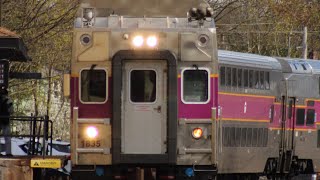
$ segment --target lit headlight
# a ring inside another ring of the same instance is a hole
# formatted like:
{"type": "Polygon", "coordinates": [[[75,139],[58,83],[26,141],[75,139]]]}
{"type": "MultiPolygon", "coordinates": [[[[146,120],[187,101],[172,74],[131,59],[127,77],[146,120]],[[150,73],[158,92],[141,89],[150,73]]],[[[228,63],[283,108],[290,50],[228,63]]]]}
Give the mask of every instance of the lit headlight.
{"type": "Polygon", "coordinates": [[[144,40],[142,36],[136,36],[134,37],[132,42],[135,47],[141,47],[143,44],[144,40]]]}
{"type": "Polygon", "coordinates": [[[153,36],[149,36],[147,39],[147,45],[150,47],[155,47],[156,46],[158,42],[157,37],[153,36]]]}
{"type": "Polygon", "coordinates": [[[96,127],[90,126],[91,127],[87,127],[86,132],[87,137],[90,138],[96,138],[98,134],[98,131],[96,127]]]}
{"type": "Polygon", "coordinates": [[[200,128],[195,128],[194,130],[193,128],[192,134],[193,138],[198,139],[200,139],[201,138],[203,134],[203,130],[200,128]]]}

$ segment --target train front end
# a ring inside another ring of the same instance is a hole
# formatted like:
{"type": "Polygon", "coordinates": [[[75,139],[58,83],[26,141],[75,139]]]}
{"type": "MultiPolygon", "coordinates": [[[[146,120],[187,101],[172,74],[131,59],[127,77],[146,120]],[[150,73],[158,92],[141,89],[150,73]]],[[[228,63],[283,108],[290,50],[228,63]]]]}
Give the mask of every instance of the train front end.
{"type": "MultiPolygon", "coordinates": [[[[71,64],[70,93],[72,113],[71,134],[71,159],[73,166],[73,178],[78,179],[92,178],[119,179],[141,176],[147,179],[158,178],[181,179],[197,176],[214,176],[217,163],[216,151],[217,147],[216,135],[216,117],[218,81],[217,72],[218,66],[216,36],[216,31],[212,17],[212,9],[205,5],[191,9],[188,16],[186,15],[191,6],[184,10],[185,17],[180,17],[175,14],[179,9],[172,8],[167,12],[174,12],[173,15],[163,16],[155,10],[167,9],[168,3],[163,6],[159,5],[160,1],[144,4],[143,9],[149,11],[132,11],[137,15],[121,16],[120,12],[126,12],[121,2],[88,1],[81,4],[75,24],[73,40],[73,56],[71,64]],[[153,5],[160,8],[152,9],[153,5]]],[[[190,4],[199,3],[190,0],[190,4]]],[[[171,1],[171,6],[178,2],[171,1]]]]}

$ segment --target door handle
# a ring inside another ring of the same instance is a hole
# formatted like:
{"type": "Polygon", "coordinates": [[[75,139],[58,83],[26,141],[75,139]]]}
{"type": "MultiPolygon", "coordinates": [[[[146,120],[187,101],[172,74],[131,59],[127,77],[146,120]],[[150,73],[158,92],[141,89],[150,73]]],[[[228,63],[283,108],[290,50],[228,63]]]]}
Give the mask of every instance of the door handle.
{"type": "Polygon", "coordinates": [[[153,109],[157,111],[159,113],[161,113],[161,106],[159,105],[158,107],[154,108],[153,109]]]}

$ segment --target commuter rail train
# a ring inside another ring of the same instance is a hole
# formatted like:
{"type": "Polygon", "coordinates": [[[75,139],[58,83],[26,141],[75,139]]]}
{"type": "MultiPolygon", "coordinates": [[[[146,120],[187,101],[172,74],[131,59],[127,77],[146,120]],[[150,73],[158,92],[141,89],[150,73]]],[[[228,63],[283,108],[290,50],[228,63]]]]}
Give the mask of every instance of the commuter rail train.
{"type": "Polygon", "coordinates": [[[71,147],[72,175],[73,179],[150,179],[205,179],[256,178],[260,175],[270,177],[284,176],[289,177],[300,174],[312,175],[320,170],[319,144],[320,132],[317,126],[320,120],[317,116],[319,103],[319,81],[320,63],[313,61],[266,57],[262,56],[224,51],[219,51],[219,57],[212,9],[201,1],[188,0],[182,1],[138,0],[140,1],[84,0],[81,4],[75,21],[71,67],[71,76],[65,75],[65,94],[71,98],[71,147]]]}

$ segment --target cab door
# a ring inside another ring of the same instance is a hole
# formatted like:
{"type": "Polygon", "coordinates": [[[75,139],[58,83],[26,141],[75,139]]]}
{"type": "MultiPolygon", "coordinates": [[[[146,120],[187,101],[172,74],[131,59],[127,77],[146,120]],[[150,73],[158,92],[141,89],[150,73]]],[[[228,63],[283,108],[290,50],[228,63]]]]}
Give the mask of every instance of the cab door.
{"type": "Polygon", "coordinates": [[[144,60],[143,61],[136,60],[132,61],[124,61],[122,72],[122,86],[123,88],[121,100],[122,105],[121,124],[121,154],[165,154],[167,147],[166,148],[167,133],[167,62],[163,61],[152,60],[148,61],[144,60]]]}

